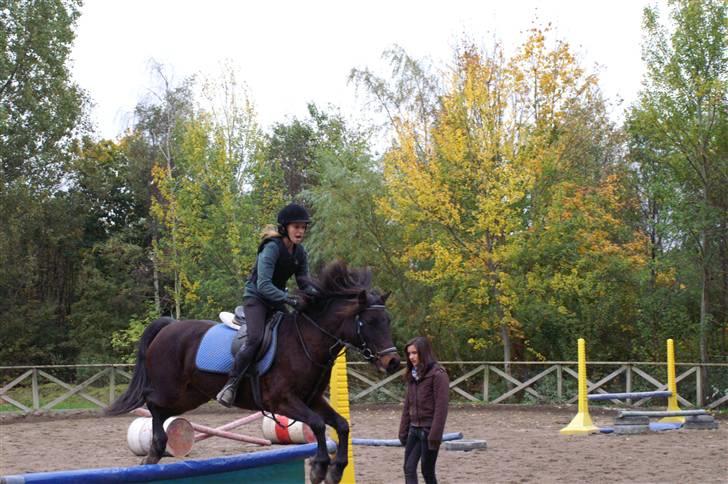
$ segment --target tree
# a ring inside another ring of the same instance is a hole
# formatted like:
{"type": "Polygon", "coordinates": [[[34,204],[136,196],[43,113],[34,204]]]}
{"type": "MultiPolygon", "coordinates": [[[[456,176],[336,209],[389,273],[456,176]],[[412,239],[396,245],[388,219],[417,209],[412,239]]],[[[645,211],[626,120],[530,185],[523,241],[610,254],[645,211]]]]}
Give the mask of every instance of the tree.
{"type": "MultiPolygon", "coordinates": [[[[655,173],[676,189],[675,194],[664,201],[674,231],[681,234],[671,252],[681,247],[690,248],[699,269],[699,305],[698,342],[700,362],[709,361],[708,335],[713,321],[725,321],[728,296],[726,239],[728,235],[728,116],[727,109],[728,66],[725,42],[727,33],[725,1],[676,0],[669,2],[672,27],[667,27],[661,22],[658,10],[649,7],[644,13],[645,43],[642,50],[647,70],[639,100],[629,113],[628,125],[633,141],[633,154],[643,173],[655,173]],[[719,302],[711,302],[711,294],[720,294],[719,302]]],[[[652,191],[652,200],[658,200],[659,194],[652,191]]]]}
{"type": "MultiPolygon", "coordinates": [[[[213,82],[207,85],[207,101],[220,99],[224,105],[208,105],[209,111],[198,109],[183,110],[184,115],[175,118],[173,127],[166,130],[164,146],[168,147],[166,162],[152,166],[154,185],[158,191],[152,202],[151,212],[158,228],[158,236],[155,242],[155,257],[160,273],[170,276],[172,285],[170,292],[176,317],[208,317],[239,302],[240,292],[255,256],[262,220],[271,219],[267,211],[254,203],[256,190],[256,154],[260,145],[260,136],[252,107],[244,91],[233,96],[234,79],[228,74],[216,87],[223,90],[220,96],[215,94],[213,82]],[[228,113],[222,116],[214,114],[219,112],[228,113]]],[[[174,94],[167,105],[171,106],[184,99],[192,107],[194,98],[179,98],[174,94]]],[[[166,108],[158,106],[163,113],[166,108]]]]}
{"type": "Polygon", "coordinates": [[[74,133],[83,130],[84,95],[71,79],[67,61],[75,35],[73,29],[79,15],[80,1],[72,0],[59,1],[47,0],[12,0],[3,2],[0,13],[0,99],[0,176],[4,188],[22,176],[38,188],[48,188],[58,184],[74,133]]]}
{"type": "Polygon", "coordinates": [[[13,363],[49,363],[67,361],[75,356],[76,346],[68,340],[68,317],[73,299],[80,247],[84,239],[84,208],[78,197],[63,189],[65,171],[73,155],[74,142],[85,129],[83,122],[85,99],[79,88],[71,81],[67,62],[74,35],[74,26],[79,14],[79,1],[4,1],[0,7],[0,152],[0,263],[3,268],[0,274],[0,338],[4,343],[0,349],[0,360],[13,363]]]}
{"type": "Polygon", "coordinates": [[[285,194],[287,200],[301,198],[301,192],[318,184],[318,177],[319,169],[316,165],[317,152],[323,149],[335,150],[341,143],[345,134],[342,130],[343,126],[339,118],[330,116],[313,104],[308,104],[308,118],[303,120],[295,118],[287,124],[277,122],[272,128],[272,133],[267,136],[263,155],[266,163],[277,173],[281,180],[285,194]]]}
{"type": "Polygon", "coordinates": [[[84,225],[84,234],[79,252],[80,261],[75,283],[74,297],[69,316],[71,339],[78,344],[80,362],[113,361],[110,334],[126,327],[130,318],[141,312],[153,295],[151,280],[152,264],[148,257],[148,206],[145,194],[134,189],[138,176],[144,178],[127,156],[124,142],[118,144],[107,140],[95,142],[85,138],[79,154],[70,165],[68,177],[73,182],[69,189],[86,211],[81,219],[84,225]]]}
{"type": "Polygon", "coordinates": [[[315,215],[311,230],[305,242],[310,255],[310,265],[314,270],[332,260],[340,258],[355,266],[372,267],[376,285],[383,291],[389,291],[393,294],[388,300],[394,319],[395,338],[402,343],[411,337],[410,328],[416,327],[426,316],[426,306],[419,302],[427,298],[426,289],[406,277],[406,267],[399,261],[403,250],[402,237],[397,225],[385,217],[380,208],[378,199],[385,188],[380,166],[369,152],[368,139],[365,132],[347,125],[342,117],[336,113],[322,113],[316,109],[314,121],[320,138],[328,140],[315,148],[313,157],[318,183],[302,193],[302,197],[308,202],[315,215]]]}
{"type": "Polygon", "coordinates": [[[633,289],[633,276],[641,269],[639,228],[633,223],[634,199],[622,189],[626,173],[620,156],[618,132],[607,120],[606,107],[599,91],[596,77],[585,72],[564,42],[548,42],[547,31],[534,29],[514,56],[507,60],[498,44],[489,53],[466,43],[457,54],[448,84],[431,79],[421,65],[394,51],[395,79],[389,83],[366,71],[355,71],[352,77],[371,91],[391,120],[395,139],[384,156],[385,195],[379,200],[385,219],[402,230],[401,262],[409,278],[433,291],[425,322],[428,333],[439,334],[448,353],[460,358],[466,340],[476,352],[502,345],[505,362],[562,351],[550,344],[588,327],[621,328],[619,318],[634,314],[634,290],[620,290],[610,302],[621,309],[602,318],[598,306],[606,301],[582,297],[592,291],[606,297],[626,279],[633,289]],[[539,337],[544,325],[557,329],[547,337],[539,337]],[[445,84],[443,91],[425,93],[423,87],[433,88],[445,84]],[[550,291],[535,291],[539,285],[552,287],[550,291]],[[613,279],[600,287],[600,276],[613,279]],[[563,317],[562,311],[571,312],[571,321],[563,317]],[[586,250],[573,253],[578,246],[586,250]]]}
{"type": "MultiPolygon", "coordinates": [[[[173,86],[162,64],[154,63],[152,69],[161,85],[160,89],[151,91],[151,100],[140,102],[135,109],[136,123],[133,131],[137,144],[147,145],[141,148],[137,148],[136,152],[149,158],[141,162],[150,168],[150,177],[157,183],[161,175],[153,175],[155,171],[163,170],[171,180],[176,174],[176,161],[179,147],[178,138],[181,124],[192,117],[194,110],[192,89],[195,78],[187,78],[178,86],[173,86]]],[[[181,314],[181,281],[178,269],[174,262],[177,256],[176,233],[174,202],[170,197],[172,192],[168,193],[166,201],[160,194],[158,185],[152,184],[150,195],[150,209],[168,204],[166,219],[169,241],[166,247],[167,254],[162,253],[159,246],[160,228],[156,223],[158,219],[153,219],[151,224],[152,246],[151,256],[154,268],[153,274],[155,301],[155,306],[160,316],[163,311],[163,284],[159,269],[160,259],[166,256],[171,263],[167,265],[172,279],[171,300],[174,315],[179,318],[181,314]]]]}

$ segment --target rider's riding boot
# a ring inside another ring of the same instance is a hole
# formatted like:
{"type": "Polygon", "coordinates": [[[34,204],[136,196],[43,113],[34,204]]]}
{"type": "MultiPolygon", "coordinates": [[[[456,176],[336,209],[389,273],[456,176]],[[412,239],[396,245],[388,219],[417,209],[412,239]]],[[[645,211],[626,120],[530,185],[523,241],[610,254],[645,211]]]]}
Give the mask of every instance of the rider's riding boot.
{"type": "Polygon", "coordinates": [[[239,365],[235,365],[243,369],[236,374],[231,374],[228,380],[216,397],[217,401],[225,407],[231,407],[234,403],[239,384],[242,377],[245,373],[250,365],[250,361],[244,361],[239,365]]]}
{"type": "Polygon", "coordinates": [[[221,390],[217,395],[216,398],[219,403],[226,407],[231,407],[235,400],[238,385],[242,375],[238,375],[229,378],[227,382],[221,390]]]}
{"type": "Polygon", "coordinates": [[[242,326],[246,321],[244,310],[244,306],[237,306],[234,311],[234,322],[240,326],[242,326]]]}
{"type": "Polygon", "coordinates": [[[238,389],[238,384],[240,381],[240,377],[230,377],[225,385],[220,391],[217,395],[217,401],[222,405],[228,407],[232,407],[235,400],[235,395],[238,389]]]}

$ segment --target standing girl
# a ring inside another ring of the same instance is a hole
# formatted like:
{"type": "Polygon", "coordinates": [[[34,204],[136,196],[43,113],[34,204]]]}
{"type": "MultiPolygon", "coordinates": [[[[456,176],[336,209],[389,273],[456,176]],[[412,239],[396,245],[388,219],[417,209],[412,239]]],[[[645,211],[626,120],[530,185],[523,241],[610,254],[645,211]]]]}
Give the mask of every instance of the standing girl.
{"type": "Polygon", "coordinates": [[[407,355],[407,368],[405,379],[407,385],[405,401],[399,428],[399,439],[405,447],[404,468],[406,484],[417,484],[417,464],[421,459],[421,472],[427,484],[436,484],[435,466],[447,416],[449,389],[449,379],[447,373],[436,360],[429,341],[426,337],[418,336],[409,341],[404,349],[407,355]]]}

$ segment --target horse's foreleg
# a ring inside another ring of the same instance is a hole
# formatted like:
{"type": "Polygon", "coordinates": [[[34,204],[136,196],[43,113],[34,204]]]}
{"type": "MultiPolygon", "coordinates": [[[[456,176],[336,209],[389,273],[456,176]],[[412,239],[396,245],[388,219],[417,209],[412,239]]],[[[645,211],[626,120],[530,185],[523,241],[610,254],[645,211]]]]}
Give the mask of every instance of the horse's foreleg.
{"type": "Polygon", "coordinates": [[[158,463],[165,453],[167,441],[167,436],[163,426],[166,419],[172,416],[172,412],[159,407],[148,401],[147,406],[152,416],[152,429],[153,436],[148,455],[142,460],[141,464],[154,464],[158,463]]]}
{"type": "Polygon", "coordinates": [[[348,448],[349,426],[348,422],[330,406],[324,398],[320,398],[312,403],[313,410],[323,417],[325,423],[335,429],[337,433],[338,441],[337,451],[334,460],[329,467],[326,477],[326,482],[336,483],[340,482],[345,468],[348,464],[348,448]]]}
{"type": "Polygon", "coordinates": [[[275,412],[305,423],[310,427],[316,438],[317,444],[317,451],[314,457],[310,459],[310,473],[309,475],[311,484],[318,484],[324,481],[327,476],[327,472],[330,462],[330,458],[328,454],[325,435],[326,425],[323,418],[300,401],[290,401],[285,404],[278,405],[275,412]]]}

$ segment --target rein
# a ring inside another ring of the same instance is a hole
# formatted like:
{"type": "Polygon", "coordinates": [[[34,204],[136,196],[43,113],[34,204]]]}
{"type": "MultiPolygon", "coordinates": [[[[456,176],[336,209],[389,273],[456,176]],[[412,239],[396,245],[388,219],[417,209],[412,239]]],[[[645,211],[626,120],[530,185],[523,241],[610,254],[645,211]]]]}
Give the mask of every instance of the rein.
{"type": "Polygon", "coordinates": [[[390,347],[383,350],[375,352],[371,350],[362,335],[361,330],[364,324],[360,317],[360,314],[368,310],[386,309],[386,305],[375,304],[362,309],[356,316],[355,322],[357,336],[361,343],[361,347],[358,347],[334,335],[320,326],[314,320],[304,313],[294,312],[294,321],[301,344],[308,359],[317,366],[324,368],[328,368],[333,364],[331,363],[339,354],[338,350],[336,356],[332,356],[332,350],[338,346],[341,346],[355,350],[364,357],[367,361],[371,361],[385,354],[396,352],[396,347],[390,347]],[[329,348],[329,353],[330,357],[326,365],[322,365],[312,359],[305,343],[299,327],[297,316],[300,314],[322,333],[328,336],[336,342],[329,348]]]}
{"type": "MultiPolygon", "coordinates": [[[[335,361],[345,350],[345,348],[352,348],[362,355],[368,362],[385,354],[396,352],[396,347],[391,347],[375,353],[368,346],[361,333],[361,329],[365,323],[360,319],[360,314],[368,310],[381,309],[386,309],[386,305],[372,305],[365,308],[356,314],[355,322],[357,329],[356,333],[358,338],[361,342],[361,347],[358,347],[340,338],[323,328],[307,315],[298,311],[294,311],[294,325],[304,353],[311,363],[318,367],[323,369],[316,384],[306,401],[307,406],[315,394],[317,394],[319,387],[322,383],[330,370],[333,366],[335,361]],[[325,365],[314,360],[309,351],[302,334],[298,319],[299,314],[305,318],[316,328],[323,334],[334,340],[334,344],[329,347],[329,357],[325,365]]],[[[274,420],[276,424],[282,427],[289,427],[296,422],[291,422],[287,425],[280,424],[274,413],[267,415],[267,412],[262,411],[263,415],[274,420]]]]}

